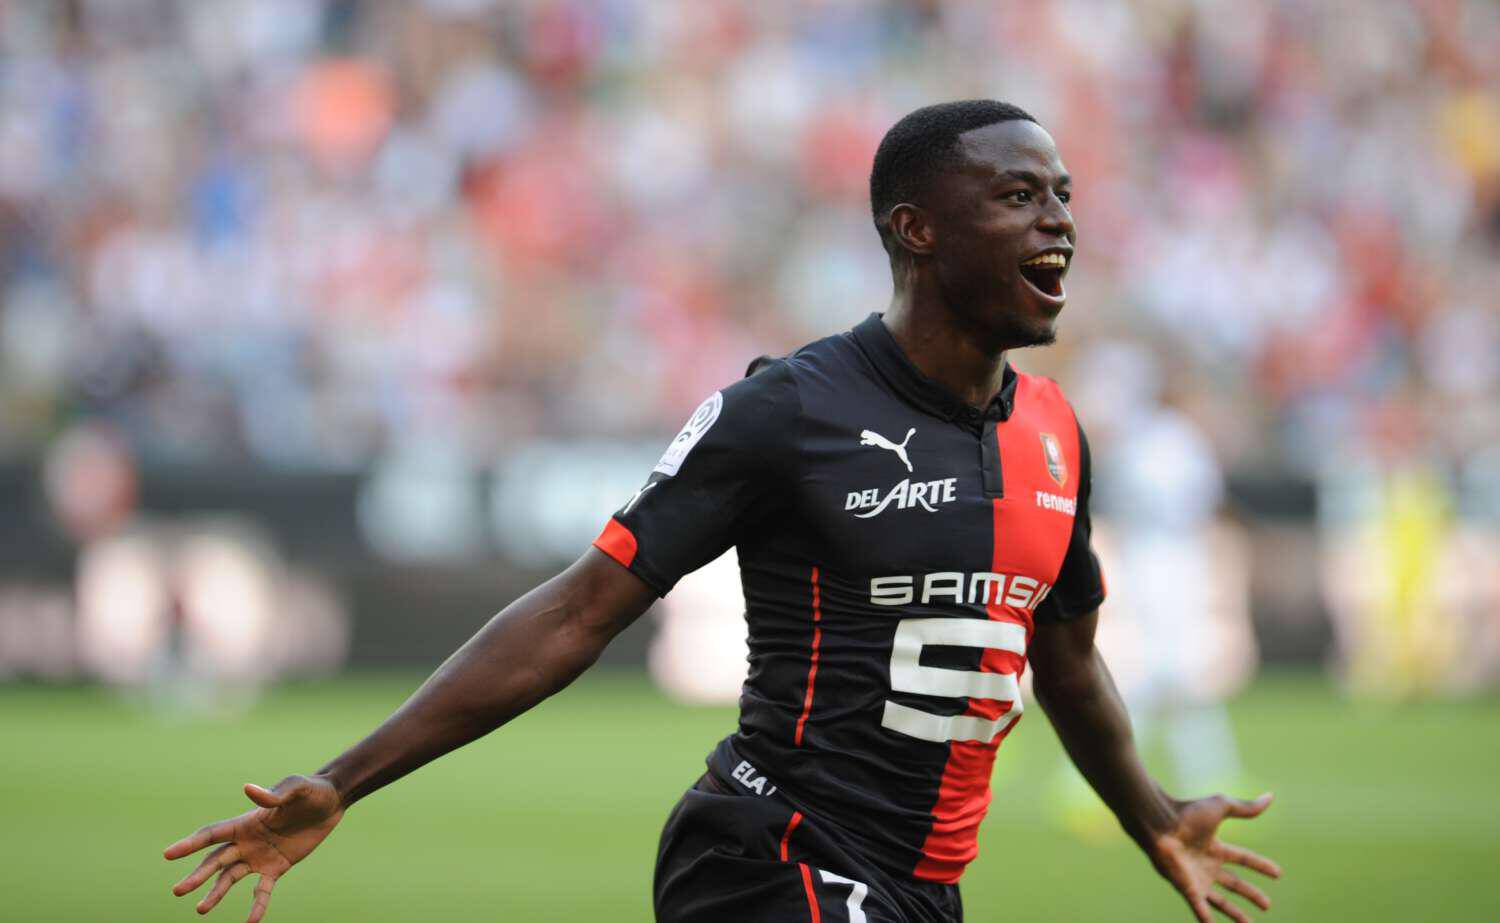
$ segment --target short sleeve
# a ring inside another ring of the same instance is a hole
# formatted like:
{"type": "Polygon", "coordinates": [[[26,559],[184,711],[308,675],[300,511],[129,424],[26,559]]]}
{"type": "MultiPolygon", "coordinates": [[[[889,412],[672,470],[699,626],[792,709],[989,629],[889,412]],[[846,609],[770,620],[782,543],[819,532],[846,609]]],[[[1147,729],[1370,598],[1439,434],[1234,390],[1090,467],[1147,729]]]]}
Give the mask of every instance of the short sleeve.
{"type": "Polygon", "coordinates": [[[607,523],[593,545],[632,571],[659,595],[666,595],[679,579],[718,557],[758,523],[775,513],[789,492],[778,489],[792,470],[797,426],[801,414],[795,381],[783,359],[752,363],[752,375],[706,398],[671,442],[645,484],[607,523]]]}
{"type": "Polygon", "coordinates": [[[1033,617],[1037,623],[1067,621],[1092,612],[1100,606],[1106,597],[1106,586],[1098,559],[1091,546],[1091,520],[1089,506],[1092,473],[1090,451],[1081,423],[1078,428],[1080,459],[1080,481],[1075,518],[1069,547],[1052,590],[1036,609],[1033,617]]]}

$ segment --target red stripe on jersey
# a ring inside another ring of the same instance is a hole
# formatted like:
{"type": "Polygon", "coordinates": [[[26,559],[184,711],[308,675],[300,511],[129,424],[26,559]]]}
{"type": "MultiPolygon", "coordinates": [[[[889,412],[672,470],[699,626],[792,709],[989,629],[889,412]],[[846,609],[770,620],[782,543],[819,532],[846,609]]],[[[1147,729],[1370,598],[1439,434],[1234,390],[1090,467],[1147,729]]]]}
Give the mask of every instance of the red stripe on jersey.
{"type": "MultiPolygon", "coordinates": [[[[1072,536],[1074,516],[1045,507],[1043,493],[1075,502],[1081,477],[1077,419],[1056,384],[1047,379],[1024,375],[1020,377],[1013,416],[998,428],[1005,496],[996,502],[997,516],[1005,521],[996,523],[995,572],[1026,575],[1048,585],[1055,583],[1072,536]]],[[[1013,609],[1030,629],[1032,621],[1030,605],[1013,609]]]]}
{"type": "Polygon", "coordinates": [[[804,863],[798,863],[801,871],[805,892],[807,898],[811,923],[820,923],[821,917],[813,885],[813,881],[810,868],[804,863]]]}
{"type": "Polygon", "coordinates": [[[787,862],[789,858],[789,839],[793,832],[802,820],[803,815],[799,812],[794,812],[786,828],[780,843],[780,858],[782,862],[787,862]]]}
{"type": "MultiPolygon", "coordinates": [[[[1073,518],[1038,503],[1037,490],[1077,498],[1079,451],[1076,421],[1060,390],[1050,381],[1021,374],[1012,417],[996,427],[1003,482],[1003,496],[993,501],[993,573],[1027,576],[1030,585],[1010,583],[985,603],[990,620],[1009,621],[1025,627],[1029,643],[1034,626],[1030,606],[1043,585],[1054,583],[1071,539],[1073,518]],[[1037,435],[1045,431],[1061,451],[1062,464],[1054,457],[1049,468],[1048,447],[1037,435]]],[[[1015,726],[1014,722],[990,741],[952,741],[932,813],[933,821],[913,876],[943,883],[957,883],[966,865],[977,855],[977,832],[991,802],[991,774],[998,746],[1015,726]]],[[[1026,658],[1010,651],[986,649],[981,656],[979,671],[1023,675],[1026,658]]],[[[991,720],[1010,712],[1012,703],[970,697],[965,714],[991,720]]]]}
{"type": "MultiPolygon", "coordinates": [[[[1011,724],[991,741],[952,741],[933,811],[933,824],[922,847],[923,856],[913,871],[915,877],[945,883],[957,883],[966,865],[977,856],[977,830],[991,803],[990,777],[999,744],[1015,725],[1011,724]]],[[[981,672],[1011,672],[1019,676],[1025,660],[1010,652],[986,649],[981,656],[981,672]]],[[[986,699],[970,698],[965,714],[992,720],[1008,712],[1013,705],[986,699]]],[[[986,602],[986,611],[991,619],[1026,623],[1008,613],[999,593],[995,593],[996,598],[986,602]]],[[[1001,500],[993,500],[995,541],[998,548],[1002,519],[1001,500]]],[[[997,555],[992,570],[1002,574],[997,555]]]]}
{"type": "Polygon", "coordinates": [[[595,547],[615,560],[623,566],[630,567],[638,549],[637,539],[631,531],[617,520],[611,518],[593,543],[595,547]]]}
{"type": "Polygon", "coordinates": [[[819,624],[821,616],[820,603],[819,568],[814,566],[811,572],[812,606],[813,636],[811,646],[810,662],[803,709],[795,727],[794,744],[799,747],[802,743],[805,723],[808,719],[813,700],[815,679],[818,665],[821,632],[819,624]]]}

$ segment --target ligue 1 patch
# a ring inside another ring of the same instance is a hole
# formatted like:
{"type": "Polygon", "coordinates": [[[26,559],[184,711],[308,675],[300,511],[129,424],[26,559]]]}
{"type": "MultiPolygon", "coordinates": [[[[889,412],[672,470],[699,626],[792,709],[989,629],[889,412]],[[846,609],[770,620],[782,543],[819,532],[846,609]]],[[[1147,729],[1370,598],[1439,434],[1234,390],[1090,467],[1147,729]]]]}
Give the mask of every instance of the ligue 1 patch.
{"type": "Polygon", "coordinates": [[[697,408],[683,428],[671,442],[662,457],[653,470],[668,476],[675,476],[688,454],[719,417],[723,404],[722,392],[716,391],[697,408]]]}
{"type": "Polygon", "coordinates": [[[1057,437],[1053,433],[1041,432],[1039,435],[1043,450],[1046,466],[1050,475],[1059,487],[1065,487],[1068,479],[1068,468],[1057,437]]]}

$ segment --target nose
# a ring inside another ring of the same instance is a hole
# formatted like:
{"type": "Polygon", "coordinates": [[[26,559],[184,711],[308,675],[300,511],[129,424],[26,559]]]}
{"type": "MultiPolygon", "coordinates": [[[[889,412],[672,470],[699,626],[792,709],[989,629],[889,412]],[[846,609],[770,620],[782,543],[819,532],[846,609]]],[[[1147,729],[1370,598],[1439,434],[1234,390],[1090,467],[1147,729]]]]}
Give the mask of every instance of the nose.
{"type": "Polygon", "coordinates": [[[1071,239],[1075,233],[1075,226],[1070,212],[1066,204],[1054,193],[1049,193],[1037,225],[1039,229],[1051,234],[1071,239]]]}

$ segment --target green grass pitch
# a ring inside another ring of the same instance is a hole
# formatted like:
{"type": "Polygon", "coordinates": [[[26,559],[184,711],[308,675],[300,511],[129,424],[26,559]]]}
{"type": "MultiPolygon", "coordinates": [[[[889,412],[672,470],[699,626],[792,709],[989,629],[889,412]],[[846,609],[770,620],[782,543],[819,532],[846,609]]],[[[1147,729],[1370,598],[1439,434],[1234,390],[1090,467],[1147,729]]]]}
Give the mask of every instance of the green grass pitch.
{"type": "MultiPolygon", "coordinates": [[[[638,674],[594,674],[501,732],[435,764],[359,805],[322,849],[278,885],[268,918],[274,921],[649,920],[649,886],[657,834],[670,805],[701,770],[703,754],[734,724],[732,709],[687,709],[665,702],[638,674]]],[[[0,688],[0,918],[21,921],[188,921],[196,898],[173,899],[167,890],[193,863],[162,861],[161,848],[200,823],[243,810],[240,782],[274,783],[286,772],[310,771],[376,723],[414,687],[416,677],[371,676],[284,688],[238,719],[163,721],[95,689],[0,688]]],[[[1313,676],[1282,675],[1263,680],[1233,707],[1236,726],[1251,772],[1277,790],[1278,802],[1264,820],[1232,829],[1229,835],[1282,861],[1287,877],[1271,886],[1274,921],[1500,920],[1492,875],[1500,857],[1500,702],[1357,707],[1340,701],[1313,676]]],[[[1039,709],[1033,709],[1002,748],[995,775],[996,797],[964,889],[968,920],[1186,921],[1187,910],[1120,833],[1086,844],[1056,828],[1043,794],[1059,758],[1057,744],[1039,709]]],[[[243,920],[251,889],[242,882],[210,919],[243,920]]]]}

